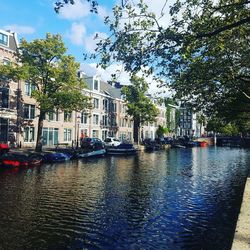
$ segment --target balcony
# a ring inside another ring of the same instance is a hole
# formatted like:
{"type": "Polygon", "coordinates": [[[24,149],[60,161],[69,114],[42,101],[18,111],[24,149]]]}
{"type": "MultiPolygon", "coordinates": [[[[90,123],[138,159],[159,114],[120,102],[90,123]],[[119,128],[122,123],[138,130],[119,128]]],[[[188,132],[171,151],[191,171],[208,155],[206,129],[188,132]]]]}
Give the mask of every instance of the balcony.
{"type": "Polygon", "coordinates": [[[15,109],[5,108],[0,106],[0,116],[1,118],[12,119],[16,119],[17,115],[17,110],[15,109]]]}

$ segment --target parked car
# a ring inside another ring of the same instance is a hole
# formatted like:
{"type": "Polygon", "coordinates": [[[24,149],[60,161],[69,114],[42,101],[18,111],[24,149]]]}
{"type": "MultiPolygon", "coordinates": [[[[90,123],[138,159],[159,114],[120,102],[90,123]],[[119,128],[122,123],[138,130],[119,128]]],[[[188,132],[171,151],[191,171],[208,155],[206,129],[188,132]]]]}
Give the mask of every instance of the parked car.
{"type": "Polygon", "coordinates": [[[94,138],[86,137],[81,139],[81,147],[82,149],[95,150],[99,149],[104,148],[104,144],[103,141],[98,138],[94,138]]]}
{"type": "Polygon", "coordinates": [[[121,141],[120,140],[113,137],[108,137],[104,140],[105,146],[117,146],[121,144],[121,141]]]}

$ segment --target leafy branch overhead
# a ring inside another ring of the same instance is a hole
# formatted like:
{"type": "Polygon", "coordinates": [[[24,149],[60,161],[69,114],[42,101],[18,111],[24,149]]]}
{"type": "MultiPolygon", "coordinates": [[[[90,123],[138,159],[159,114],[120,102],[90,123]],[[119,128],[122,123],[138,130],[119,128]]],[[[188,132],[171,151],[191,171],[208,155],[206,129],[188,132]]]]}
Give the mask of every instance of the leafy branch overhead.
{"type": "MultiPolygon", "coordinates": [[[[123,6],[114,6],[113,11],[113,17],[107,17],[104,22],[109,26],[110,34],[108,38],[100,40],[94,56],[101,56],[100,64],[106,68],[112,61],[119,61],[124,64],[126,70],[134,73],[143,69],[148,74],[155,73],[160,79],[164,78],[166,82],[175,92],[178,99],[192,104],[197,109],[203,109],[208,114],[219,112],[223,117],[223,110],[233,107],[230,120],[236,114],[244,119],[249,119],[249,114],[244,109],[250,110],[250,70],[249,66],[250,60],[250,14],[249,1],[237,1],[221,0],[217,1],[205,0],[194,1],[190,0],[182,1],[177,0],[167,12],[165,7],[167,2],[163,2],[160,15],[150,12],[149,8],[142,0],[135,6],[132,1],[123,6]],[[164,19],[167,14],[169,18],[169,23],[164,19]]],[[[229,118],[229,114],[224,113],[225,119],[229,118]]]]}
{"type": "MultiPolygon", "coordinates": [[[[54,9],[58,14],[60,10],[60,9],[66,5],[71,4],[73,5],[75,2],[75,0],[64,0],[60,1],[56,1],[55,4],[54,9]]],[[[90,12],[98,13],[97,12],[97,10],[98,2],[94,0],[85,0],[90,3],[90,12]]]]}

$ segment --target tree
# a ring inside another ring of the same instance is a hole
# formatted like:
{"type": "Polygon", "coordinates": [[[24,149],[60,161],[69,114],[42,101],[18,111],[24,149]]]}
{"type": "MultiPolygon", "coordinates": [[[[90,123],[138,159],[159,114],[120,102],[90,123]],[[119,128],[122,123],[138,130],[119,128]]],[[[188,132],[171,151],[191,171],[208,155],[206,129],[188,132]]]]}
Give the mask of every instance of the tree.
{"type": "Polygon", "coordinates": [[[233,122],[226,122],[226,121],[221,119],[221,118],[214,115],[215,116],[209,117],[209,120],[207,121],[206,130],[207,132],[222,133],[220,134],[231,135],[236,135],[240,133],[244,136],[247,136],[250,132],[250,121],[244,123],[240,120],[233,122]]]}
{"type": "MultiPolygon", "coordinates": [[[[75,0],[63,0],[61,1],[57,1],[55,2],[55,6],[54,8],[57,13],[58,13],[61,8],[68,4],[72,4],[72,6],[75,2],[75,0]]],[[[98,5],[98,1],[92,0],[84,0],[90,3],[90,11],[96,13],[99,11],[97,9],[98,5]]],[[[126,4],[130,1],[128,0],[121,0],[121,5],[122,7],[126,6],[126,4]]]]}
{"type": "Polygon", "coordinates": [[[131,85],[125,86],[122,89],[122,94],[125,95],[125,99],[127,102],[127,114],[129,115],[133,118],[134,124],[134,140],[137,144],[138,143],[139,137],[139,130],[140,126],[147,122],[154,122],[156,117],[158,114],[158,110],[156,107],[149,98],[145,94],[148,89],[148,85],[146,81],[144,79],[134,75],[131,78],[131,85]]]}
{"type": "Polygon", "coordinates": [[[250,99],[250,25],[250,17],[249,0],[237,1],[221,0],[217,1],[207,0],[188,0],[182,1],[176,0],[169,10],[170,24],[166,26],[166,22],[161,22],[161,18],[168,13],[165,12],[166,1],[159,16],[149,11],[148,7],[142,0],[135,6],[131,4],[124,6],[115,6],[113,10],[114,18],[107,17],[105,23],[109,26],[111,33],[109,37],[99,41],[95,56],[101,55],[100,64],[105,67],[114,60],[123,62],[126,70],[133,73],[144,69],[149,74],[153,72],[160,78],[165,78],[166,82],[175,92],[175,96],[182,101],[189,102],[197,110],[202,110],[208,114],[212,114],[216,111],[221,117],[230,120],[235,120],[239,118],[249,121],[250,99]],[[230,112],[224,112],[226,108],[230,112]]]}
{"type": "Polygon", "coordinates": [[[226,126],[222,128],[222,132],[224,135],[233,136],[239,135],[239,132],[236,126],[234,125],[236,124],[228,123],[229,124],[225,125],[226,126]]]}
{"type": "Polygon", "coordinates": [[[171,98],[167,98],[163,101],[165,102],[166,110],[166,118],[167,128],[169,132],[176,133],[178,125],[179,125],[179,118],[180,112],[178,108],[177,107],[178,104],[171,98]],[[172,114],[174,111],[174,120],[172,114]]]}
{"type": "MultiPolygon", "coordinates": [[[[54,10],[58,13],[59,13],[60,9],[66,5],[69,4],[74,4],[75,2],[75,0],[64,0],[60,1],[56,1],[55,4],[54,10]]],[[[85,0],[90,3],[90,11],[96,13],[97,13],[97,10],[98,2],[94,0],[85,0]]]]}
{"type": "Polygon", "coordinates": [[[33,91],[31,96],[36,100],[36,106],[40,112],[38,115],[38,128],[36,146],[36,151],[41,151],[42,147],[41,143],[43,123],[46,113],[60,109],[66,112],[83,110],[89,107],[89,98],[83,95],[82,90],[85,85],[77,76],[77,72],[79,68],[79,63],[76,63],[73,56],[65,55],[66,49],[60,35],[55,35],[47,34],[45,39],[37,39],[31,42],[28,42],[23,39],[18,50],[17,59],[19,64],[0,67],[0,71],[5,72],[6,77],[14,79],[22,79],[31,83],[34,84],[36,89],[33,91]]]}
{"type": "Polygon", "coordinates": [[[156,131],[156,134],[158,138],[160,138],[164,136],[165,134],[169,132],[168,128],[164,128],[163,126],[159,125],[156,131]]]}

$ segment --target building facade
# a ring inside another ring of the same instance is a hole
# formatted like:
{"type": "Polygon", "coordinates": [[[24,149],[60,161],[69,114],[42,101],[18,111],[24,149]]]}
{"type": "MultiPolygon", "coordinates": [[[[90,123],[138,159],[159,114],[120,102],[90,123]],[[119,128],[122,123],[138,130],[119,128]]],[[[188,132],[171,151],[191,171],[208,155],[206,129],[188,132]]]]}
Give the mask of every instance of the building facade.
{"type": "Polygon", "coordinates": [[[200,113],[196,113],[192,111],[192,109],[186,106],[182,105],[181,104],[180,111],[180,120],[179,122],[180,136],[186,136],[190,138],[196,137],[202,137],[205,133],[205,129],[204,124],[200,121],[199,120],[200,113]]]}
{"type": "MultiPolygon", "coordinates": [[[[124,100],[121,99],[121,94],[120,89],[117,89],[109,84],[101,81],[99,75],[90,76],[86,76],[83,72],[79,72],[79,77],[83,77],[88,86],[82,90],[85,95],[91,97],[92,103],[92,109],[81,112],[70,112],[68,113],[58,110],[46,114],[43,124],[42,137],[43,147],[52,147],[59,143],[74,145],[78,143],[82,137],[86,136],[93,137],[97,137],[104,140],[106,137],[111,136],[119,138],[132,140],[132,121],[126,114],[126,106],[124,100]]],[[[15,82],[11,81],[0,75],[0,142],[14,143],[23,147],[35,147],[37,135],[39,109],[31,95],[35,87],[32,83],[23,81],[15,82]]],[[[18,42],[16,33],[8,31],[0,30],[0,63],[7,64],[16,62],[15,54],[18,48],[18,42]]]]}
{"type": "MultiPolygon", "coordinates": [[[[20,84],[9,80],[5,78],[1,74],[0,79],[0,142],[12,142],[17,139],[14,139],[19,136],[18,123],[18,102],[17,102],[19,94],[20,84]]],[[[0,64],[6,64],[15,63],[15,52],[17,51],[18,43],[16,34],[8,31],[0,30],[0,64]]]]}
{"type": "MultiPolygon", "coordinates": [[[[144,124],[143,125],[141,128],[141,141],[143,141],[145,139],[150,139],[154,140],[157,137],[156,132],[159,126],[166,127],[166,107],[164,102],[160,102],[156,99],[152,99],[153,102],[157,108],[159,113],[158,114],[157,118],[156,116],[156,121],[152,123],[148,123],[144,124]]],[[[149,98],[151,97],[149,96],[148,96],[149,98]]]]}

